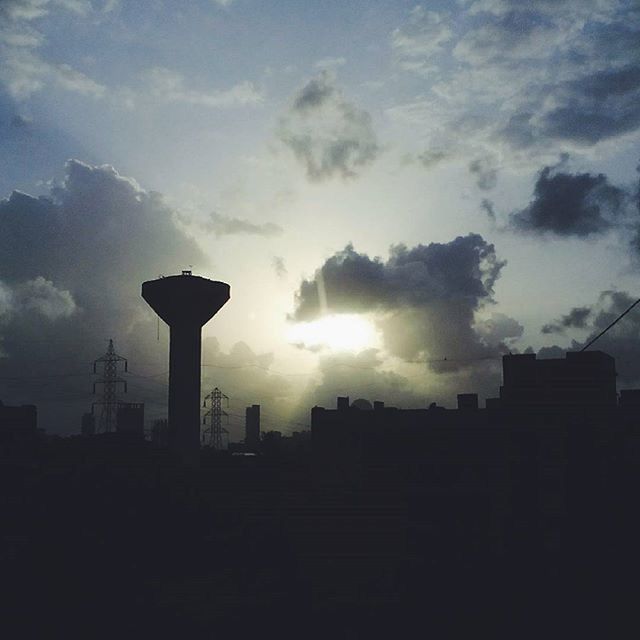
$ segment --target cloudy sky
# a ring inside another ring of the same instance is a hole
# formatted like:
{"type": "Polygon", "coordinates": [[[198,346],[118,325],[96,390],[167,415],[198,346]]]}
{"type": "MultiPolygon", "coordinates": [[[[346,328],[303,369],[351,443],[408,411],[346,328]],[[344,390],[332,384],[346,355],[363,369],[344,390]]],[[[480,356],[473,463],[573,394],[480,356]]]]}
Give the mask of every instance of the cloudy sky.
{"type": "MultiPolygon", "coordinates": [[[[640,6],[636,0],[437,0],[420,3],[402,1],[213,0],[134,2],[127,0],[0,0],[0,400],[39,405],[41,426],[62,433],[74,432],[92,401],[91,362],[105,351],[109,337],[130,361],[129,400],[146,401],[149,420],[166,413],[167,331],[139,297],[141,281],[186,270],[231,283],[233,298],[204,330],[204,389],[218,385],[230,398],[231,438],[240,438],[245,405],[262,403],[265,427],[288,432],[308,426],[310,405],[333,406],[338,393],[413,408],[435,401],[454,407],[456,393],[477,391],[484,397],[498,394],[501,354],[529,349],[551,356],[579,347],[640,296],[640,195],[640,6]]],[[[640,384],[640,314],[631,314],[598,344],[617,358],[620,387],[640,384]]]]}

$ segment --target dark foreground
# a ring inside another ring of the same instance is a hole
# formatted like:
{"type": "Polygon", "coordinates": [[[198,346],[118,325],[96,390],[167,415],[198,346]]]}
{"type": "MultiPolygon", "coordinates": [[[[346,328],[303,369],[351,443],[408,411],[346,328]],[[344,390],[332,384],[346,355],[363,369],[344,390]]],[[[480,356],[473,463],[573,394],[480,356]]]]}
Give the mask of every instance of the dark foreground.
{"type": "Polygon", "coordinates": [[[104,436],[43,441],[32,451],[13,452],[2,463],[2,539],[1,556],[3,637],[206,637],[210,638],[275,637],[325,638],[486,636],[535,637],[575,636],[586,631],[618,636],[617,627],[638,631],[633,618],[640,589],[638,494],[640,472],[628,438],[618,449],[609,447],[606,456],[578,450],[559,471],[539,465],[528,475],[523,460],[510,466],[510,482],[478,482],[478,476],[446,472],[400,480],[379,470],[355,482],[321,483],[309,450],[250,457],[203,453],[201,469],[193,472],[173,465],[168,455],[143,443],[104,436]]]}

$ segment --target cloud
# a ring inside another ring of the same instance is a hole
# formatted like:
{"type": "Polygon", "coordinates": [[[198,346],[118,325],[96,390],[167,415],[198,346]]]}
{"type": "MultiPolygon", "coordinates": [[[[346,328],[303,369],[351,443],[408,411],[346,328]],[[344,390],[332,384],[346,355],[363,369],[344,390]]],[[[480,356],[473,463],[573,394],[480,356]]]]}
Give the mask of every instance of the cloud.
{"type": "Polygon", "coordinates": [[[295,96],[288,111],[280,120],[277,136],[294,154],[295,158],[305,167],[308,179],[317,182],[339,176],[346,178],[355,177],[360,169],[372,163],[379,153],[379,148],[369,113],[346,100],[328,73],[324,72],[309,81],[295,96]]]}
{"type": "Polygon", "coordinates": [[[469,163],[469,172],[475,177],[477,185],[481,190],[491,190],[496,186],[497,180],[497,169],[495,165],[495,159],[489,156],[485,156],[474,160],[469,163]]]}
{"type": "Polygon", "coordinates": [[[483,16],[477,27],[468,31],[457,43],[454,49],[454,55],[459,59],[473,65],[486,64],[504,64],[503,56],[508,50],[512,61],[539,59],[545,59],[548,54],[548,48],[558,46],[563,30],[557,28],[557,24],[544,13],[532,8],[518,7],[496,16],[483,16]]]}
{"type": "Polygon", "coordinates": [[[329,57],[318,60],[314,65],[317,69],[324,69],[328,70],[337,68],[342,66],[346,64],[346,59],[343,57],[329,57]]]}
{"type": "Polygon", "coordinates": [[[411,10],[407,23],[401,27],[394,29],[391,35],[391,43],[396,57],[402,69],[423,73],[427,73],[433,70],[435,66],[430,62],[434,56],[442,51],[444,45],[453,38],[453,32],[447,22],[447,18],[441,14],[426,10],[421,6],[416,6],[411,10]]]}
{"type": "Polygon", "coordinates": [[[4,17],[4,23],[0,30],[0,80],[13,98],[24,99],[48,85],[56,86],[62,89],[95,98],[103,98],[107,93],[106,87],[69,64],[48,62],[37,52],[45,43],[45,37],[27,23],[47,15],[52,7],[59,7],[82,16],[92,10],[90,3],[79,0],[59,0],[50,2],[46,0],[6,0],[0,4],[0,19],[4,17]]]}
{"type": "Polygon", "coordinates": [[[278,256],[274,256],[272,260],[272,266],[277,277],[281,279],[286,277],[288,273],[285,263],[284,258],[278,256]]]}
{"type": "MultiPolygon", "coordinates": [[[[580,349],[594,338],[636,301],[627,291],[605,290],[599,296],[597,301],[592,305],[573,309],[559,321],[554,322],[551,326],[563,325],[562,328],[579,328],[583,334],[586,329],[589,334],[582,340],[572,340],[570,345],[563,347],[556,345],[544,349],[541,354],[547,357],[560,357],[567,350],[575,351],[580,349]]],[[[628,387],[640,384],[640,314],[636,307],[599,339],[588,349],[605,351],[616,359],[616,369],[618,376],[618,387],[628,387]]]]}
{"type": "Polygon", "coordinates": [[[17,22],[34,20],[42,17],[46,15],[51,7],[59,7],[75,13],[83,15],[91,10],[91,3],[87,0],[3,0],[0,4],[0,16],[8,20],[17,22]]]}
{"type": "Polygon", "coordinates": [[[640,64],[633,64],[620,69],[605,70],[570,81],[559,86],[556,95],[555,105],[540,118],[540,132],[547,137],[590,145],[609,138],[637,130],[640,125],[640,64]]]}
{"type": "MultiPolygon", "coordinates": [[[[112,166],[91,166],[75,160],[67,162],[65,181],[52,187],[47,195],[38,197],[15,191],[0,203],[0,338],[2,345],[0,364],[0,399],[9,404],[37,403],[41,428],[60,433],[78,432],[80,415],[92,407],[92,361],[105,353],[109,338],[113,338],[117,351],[129,360],[128,393],[120,399],[145,403],[146,420],[166,416],[168,331],[140,296],[141,282],[193,265],[194,273],[206,273],[209,260],[179,222],[177,213],[160,194],[143,189],[134,179],[120,175],[112,166]]],[[[270,353],[258,353],[242,342],[223,350],[214,338],[203,339],[203,390],[218,386],[231,398],[229,412],[232,439],[243,438],[245,406],[255,403],[263,404],[263,428],[288,432],[308,426],[308,407],[301,409],[297,404],[306,378],[289,378],[272,371],[274,356],[270,353]]]]}
{"type": "Polygon", "coordinates": [[[592,309],[589,307],[574,307],[568,314],[564,315],[558,320],[543,326],[541,330],[542,334],[557,333],[562,333],[568,328],[574,328],[583,329],[587,327],[592,314],[592,309]]]}
{"type": "Polygon", "coordinates": [[[478,334],[487,345],[495,346],[499,347],[503,344],[513,342],[521,337],[524,331],[524,327],[516,320],[502,313],[493,313],[487,318],[476,322],[475,329],[478,334]]]}
{"type": "Polygon", "coordinates": [[[4,0],[0,5],[0,16],[12,21],[25,20],[32,20],[46,15],[48,10],[47,5],[49,4],[48,0],[4,0]]]}
{"type": "Polygon", "coordinates": [[[559,171],[557,167],[546,166],[539,173],[535,184],[533,198],[525,209],[512,213],[510,217],[510,226],[516,230],[543,234],[548,233],[565,237],[572,236],[583,237],[601,234],[609,230],[620,214],[624,212],[627,196],[624,190],[612,185],[604,174],[593,175],[588,173],[572,174],[559,171]]]}
{"type": "Polygon", "coordinates": [[[450,152],[442,150],[426,150],[416,156],[417,160],[426,168],[431,168],[450,158],[451,156],[450,152]]]}
{"type": "Polygon", "coordinates": [[[460,2],[447,13],[436,14],[418,6],[409,13],[404,23],[391,33],[391,42],[399,69],[420,78],[429,77],[404,104],[395,105],[387,111],[396,116],[409,114],[421,137],[431,146],[437,141],[448,140],[466,154],[480,150],[521,159],[523,150],[528,158],[548,156],[550,151],[580,150],[624,136],[628,139],[640,130],[640,6],[635,0],[540,1],[525,3],[508,0],[484,0],[479,2],[460,2]]]}
{"type": "Polygon", "coordinates": [[[348,353],[337,353],[320,356],[318,368],[320,379],[304,396],[303,401],[307,406],[321,406],[332,409],[336,407],[336,397],[341,396],[350,396],[351,401],[360,398],[385,401],[390,404],[404,408],[415,408],[426,407],[425,396],[420,392],[412,388],[410,380],[386,367],[377,349],[369,349],[356,354],[348,353]]]}
{"type": "Polygon", "coordinates": [[[214,212],[210,216],[209,220],[204,224],[204,228],[208,231],[214,233],[218,236],[229,235],[254,235],[268,237],[279,235],[284,231],[279,225],[271,222],[267,222],[262,224],[257,224],[244,220],[221,215],[214,212]]]}
{"type": "Polygon", "coordinates": [[[429,367],[440,372],[456,370],[467,365],[474,359],[483,359],[496,354],[504,345],[487,344],[475,328],[476,312],[493,302],[493,287],[505,263],[497,258],[494,247],[477,234],[470,234],[445,244],[435,243],[408,248],[404,245],[392,246],[387,262],[361,254],[349,245],[325,261],[311,280],[304,280],[297,291],[292,319],[302,321],[312,320],[326,313],[371,313],[375,315],[388,352],[405,360],[420,358],[433,359],[429,367]]]}
{"type": "MultiPolygon", "coordinates": [[[[577,11],[579,15],[583,15],[598,14],[598,10],[612,4],[607,0],[536,0],[524,7],[526,9],[532,6],[539,12],[543,14],[551,13],[561,10],[577,11]]],[[[470,15],[476,15],[482,13],[490,13],[498,16],[507,14],[515,10],[521,10],[523,6],[519,0],[462,0],[462,3],[468,5],[470,15]]]]}
{"type": "Polygon", "coordinates": [[[302,391],[299,378],[291,379],[272,370],[274,359],[273,353],[256,353],[244,342],[235,343],[227,352],[222,350],[216,338],[204,338],[203,343],[203,389],[211,390],[216,386],[229,396],[229,406],[224,409],[229,415],[230,440],[238,441],[244,438],[245,407],[252,404],[261,404],[261,427],[263,431],[276,430],[287,433],[309,427],[309,405],[299,406],[298,402],[302,391]]]}
{"type": "Polygon", "coordinates": [[[494,204],[491,200],[484,198],[481,202],[481,208],[482,210],[492,222],[496,222],[496,216],[494,204]]]}
{"type": "Polygon", "coordinates": [[[183,76],[176,72],[163,67],[155,67],[145,72],[145,78],[151,93],[156,97],[164,101],[196,105],[214,108],[227,108],[237,106],[246,106],[262,104],[264,97],[251,82],[245,81],[225,90],[213,90],[205,91],[197,90],[187,87],[183,76]]]}
{"type": "Polygon", "coordinates": [[[11,314],[4,313],[1,331],[4,356],[0,361],[0,376],[21,379],[13,383],[0,383],[0,398],[9,402],[37,402],[42,414],[41,426],[55,430],[66,424],[75,428],[79,414],[91,407],[91,372],[87,364],[104,352],[107,338],[111,338],[139,372],[148,361],[154,373],[166,369],[166,352],[155,344],[155,317],[140,298],[140,283],[161,273],[177,272],[184,265],[193,264],[196,271],[207,267],[207,259],[195,242],[174,223],[174,212],[159,194],[143,190],[134,180],[122,176],[111,166],[92,166],[73,160],[67,163],[65,181],[51,188],[48,195],[37,197],[15,191],[0,203],[0,273],[2,277],[0,304],[6,310],[11,303],[11,314]],[[80,371],[77,377],[60,378],[59,371],[80,371]],[[67,404],[60,401],[64,398],[73,398],[67,404]]]}
{"type": "Polygon", "coordinates": [[[74,314],[78,310],[73,297],[69,291],[56,288],[52,282],[39,275],[38,277],[18,285],[13,289],[11,305],[13,313],[37,313],[50,320],[56,320],[60,318],[66,318],[74,314]]]}

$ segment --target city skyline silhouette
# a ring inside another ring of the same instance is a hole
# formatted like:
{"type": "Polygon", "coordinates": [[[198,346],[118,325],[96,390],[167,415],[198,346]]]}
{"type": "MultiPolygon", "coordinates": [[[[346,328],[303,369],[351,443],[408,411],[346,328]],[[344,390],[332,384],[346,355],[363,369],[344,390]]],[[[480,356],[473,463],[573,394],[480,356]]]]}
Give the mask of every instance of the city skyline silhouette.
{"type": "Polygon", "coordinates": [[[0,0],[0,583],[6,593],[0,618],[2,637],[95,636],[264,637],[573,636],[635,628],[640,522],[634,506],[640,483],[640,165],[640,7],[637,0],[456,0],[420,1],[196,0],[186,3],[141,3],[130,0],[0,0]]]}

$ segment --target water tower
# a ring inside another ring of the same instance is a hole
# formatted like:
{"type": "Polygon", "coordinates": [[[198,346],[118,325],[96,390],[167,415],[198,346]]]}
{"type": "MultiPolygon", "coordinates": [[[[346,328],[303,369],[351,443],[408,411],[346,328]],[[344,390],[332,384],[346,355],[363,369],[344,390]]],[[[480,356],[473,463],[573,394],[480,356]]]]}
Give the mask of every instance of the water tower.
{"type": "Polygon", "coordinates": [[[230,298],[230,288],[228,284],[192,275],[190,271],[183,271],[181,275],[160,278],[142,283],[142,297],[170,328],[169,383],[168,413],[170,446],[186,464],[198,465],[200,442],[201,327],[211,319],[230,298]]]}

